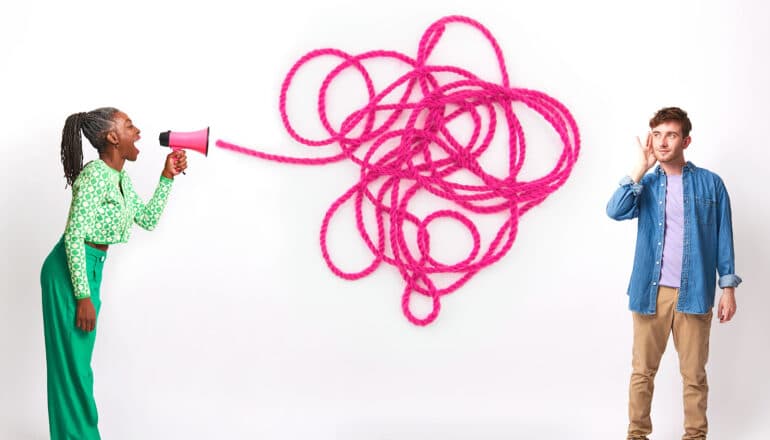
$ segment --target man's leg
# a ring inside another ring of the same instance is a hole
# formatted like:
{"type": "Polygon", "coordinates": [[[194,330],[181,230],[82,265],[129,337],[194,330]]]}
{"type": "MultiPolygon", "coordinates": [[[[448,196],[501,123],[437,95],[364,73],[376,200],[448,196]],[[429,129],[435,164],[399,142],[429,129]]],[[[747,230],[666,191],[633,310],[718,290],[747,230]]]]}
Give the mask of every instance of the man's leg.
{"type": "Polygon", "coordinates": [[[710,330],[713,312],[702,315],[688,314],[676,312],[674,318],[673,333],[675,346],[679,356],[680,370],[683,381],[684,423],[685,433],[682,439],[689,440],[696,440],[706,439],[708,425],[706,416],[708,389],[707,377],[705,367],[708,359],[710,330]]]}
{"type": "Polygon", "coordinates": [[[677,295],[676,289],[661,286],[658,291],[656,315],[644,315],[633,312],[634,332],[633,353],[632,364],[633,370],[630,381],[629,394],[629,416],[628,439],[645,439],[652,431],[650,412],[654,386],[654,378],[664,351],[671,331],[677,295]]]}

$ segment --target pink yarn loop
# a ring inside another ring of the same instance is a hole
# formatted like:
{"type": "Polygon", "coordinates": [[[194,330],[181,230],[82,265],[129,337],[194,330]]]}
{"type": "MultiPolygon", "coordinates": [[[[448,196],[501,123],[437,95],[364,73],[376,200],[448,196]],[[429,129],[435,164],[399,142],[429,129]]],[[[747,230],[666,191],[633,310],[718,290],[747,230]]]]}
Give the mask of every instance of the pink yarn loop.
{"type": "Polygon", "coordinates": [[[432,23],[421,38],[416,60],[395,51],[377,50],[354,56],[336,49],[317,49],[300,58],[289,71],[282,85],[279,104],[282,121],[289,135],[298,142],[311,147],[337,145],[341,151],[324,157],[302,158],[269,154],[219,140],[216,146],[275,162],[309,165],[321,165],[347,159],[360,166],[360,179],[332,203],[322,221],[320,243],[323,257],[332,272],[342,278],[352,280],[367,276],[384,263],[397,268],[405,282],[401,308],[409,321],[417,325],[427,325],[435,320],[441,308],[441,297],[457,290],[479,271],[501,259],[512,246],[517,234],[519,217],[539,204],[565,183],[578,157],[581,142],[577,125],[566,106],[542,92],[510,87],[502,51],[493,36],[483,25],[467,17],[449,16],[432,23]],[[450,23],[471,26],[482,33],[494,50],[501,74],[501,83],[488,82],[461,67],[429,64],[428,59],[450,23]],[[331,56],[342,60],[323,80],[318,97],[318,115],[328,137],[311,139],[299,134],[291,124],[286,107],[287,94],[298,71],[314,58],[331,56]],[[559,136],[563,149],[552,170],[545,175],[530,181],[517,180],[526,156],[526,142],[522,126],[513,109],[513,103],[520,103],[542,116],[559,136]],[[358,233],[372,254],[372,259],[363,270],[348,273],[337,266],[330,255],[326,239],[330,223],[340,207],[347,202],[354,203],[358,233]],[[364,106],[350,113],[337,128],[330,122],[326,112],[327,90],[341,73],[349,69],[362,75],[369,101],[364,106]],[[441,263],[431,256],[429,225],[436,219],[451,219],[460,223],[471,235],[473,246],[467,257],[456,263],[441,263]],[[440,209],[421,219],[409,209],[410,200],[420,192],[426,192],[470,213],[481,214],[505,213],[507,218],[483,252],[480,231],[469,218],[458,210],[440,209]],[[499,111],[506,122],[509,153],[508,174],[502,179],[487,173],[478,161],[493,142],[499,111]],[[364,64],[378,59],[395,60],[410,67],[408,71],[379,92],[364,64]],[[474,130],[466,144],[461,142],[448,130],[448,123],[462,116],[470,116],[474,130]],[[411,299],[415,293],[428,297],[433,308],[423,318],[412,313],[411,299]],[[460,170],[475,176],[481,183],[473,185],[454,181],[450,178],[460,170]],[[364,212],[375,212],[377,233],[370,233],[364,222],[364,212]],[[417,230],[416,238],[410,242],[404,228],[409,224],[417,230]],[[442,287],[436,282],[449,274],[458,279],[442,287]],[[439,81],[448,76],[456,77],[455,81],[439,81]]]}

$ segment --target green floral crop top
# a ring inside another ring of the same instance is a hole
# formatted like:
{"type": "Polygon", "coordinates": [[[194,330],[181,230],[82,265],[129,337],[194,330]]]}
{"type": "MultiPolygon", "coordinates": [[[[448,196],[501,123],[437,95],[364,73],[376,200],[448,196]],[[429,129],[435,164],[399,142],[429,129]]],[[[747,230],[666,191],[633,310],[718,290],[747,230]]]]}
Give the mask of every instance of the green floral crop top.
{"type": "Polygon", "coordinates": [[[87,297],[91,295],[86,270],[85,241],[100,244],[124,243],[128,241],[131,227],[134,222],[146,230],[151,230],[155,227],[166,204],[172,185],[173,180],[161,176],[157,187],[150,201],[145,205],[135,191],[126,170],[117,171],[101,160],[94,160],[86,165],[76,179],[72,186],[73,196],[64,236],[65,249],[75,295],[78,299],[87,297]]]}

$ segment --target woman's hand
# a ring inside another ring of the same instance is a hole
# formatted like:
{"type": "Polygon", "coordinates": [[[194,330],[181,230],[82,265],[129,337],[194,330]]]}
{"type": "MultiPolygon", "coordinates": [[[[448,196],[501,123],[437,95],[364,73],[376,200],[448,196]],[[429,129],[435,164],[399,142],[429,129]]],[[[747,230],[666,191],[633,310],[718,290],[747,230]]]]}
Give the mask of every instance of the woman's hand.
{"type": "Polygon", "coordinates": [[[85,332],[90,332],[94,330],[96,322],[96,312],[90,297],[85,297],[87,298],[77,299],[76,326],[85,332]]]}
{"type": "Polygon", "coordinates": [[[184,150],[176,150],[167,155],[166,163],[163,170],[162,175],[167,178],[172,179],[177,175],[183,172],[187,168],[186,153],[184,150]]]}

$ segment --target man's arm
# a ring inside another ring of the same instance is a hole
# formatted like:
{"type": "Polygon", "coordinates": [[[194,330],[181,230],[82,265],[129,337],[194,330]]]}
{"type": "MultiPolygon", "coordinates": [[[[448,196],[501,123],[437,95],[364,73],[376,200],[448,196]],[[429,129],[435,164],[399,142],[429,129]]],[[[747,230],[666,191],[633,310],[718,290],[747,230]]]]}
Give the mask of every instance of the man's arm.
{"type": "Polygon", "coordinates": [[[718,284],[723,290],[719,303],[718,310],[718,316],[721,323],[730,321],[735,314],[737,308],[735,296],[735,289],[743,280],[735,274],[734,249],[730,200],[726,189],[720,179],[717,189],[718,208],[717,241],[717,270],[720,276],[718,284]]]}
{"type": "Polygon", "coordinates": [[[638,137],[636,138],[638,149],[638,154],[636,162],[628,176],[624,177],[620,182],[620,186],[615,192],[609,201],[606,210],[608,216],[616,220],[622,220],[631,219],[637,217],[639,213],[639,196],[643,188],[642,181],[645,174],[656,162],[652,149],[652,139],[648,132],[644,146],[638,137]]]}

